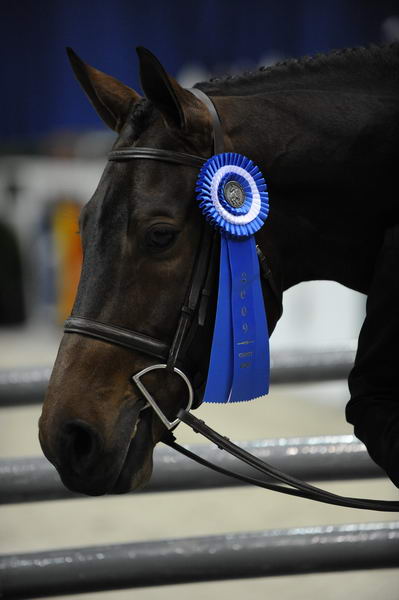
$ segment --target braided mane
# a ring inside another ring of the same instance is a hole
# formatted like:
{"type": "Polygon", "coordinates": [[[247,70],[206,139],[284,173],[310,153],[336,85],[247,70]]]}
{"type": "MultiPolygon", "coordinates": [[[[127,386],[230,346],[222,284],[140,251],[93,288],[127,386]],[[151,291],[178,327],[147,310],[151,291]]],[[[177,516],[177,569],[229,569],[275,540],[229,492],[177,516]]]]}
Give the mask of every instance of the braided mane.
{"type": "MultiPolygon", "coordinates": [[[[399,41],[389,45],[352,48],[335,50],[325,54],[318,54],[312,57],[306,56],[299,59],[290,59],[279,62],[272,66],[262,67],[255,71],[221,78],[214,78],[195,85],[209,95],[229,96],[237,95],[241,96],[263,94],[271,91],[303,89],[327,90],[340,89],[348,91],[360,91],[374,93],[391,93],[399,92],[399,41]]],[[[153,104],[144,97],[135,106],[130,117],[135,139],[148,127],[154,115],[153,104]]]]}
{"type": "Polygon", "coordinates": [[[313,57],[306,56],[299,59],[291,59],[283,61],[271,66],[261,67],[256,71],[222,78],[214,78],[209,81],[196,84],[200,89],[211,95],[251,95],[272,90],[305,89],[335,89],[339,86],[348,89],[365,90],[377,92],[399,90],[399,41],[388,45],[372,45],[368,48],[360,47],[335,50],[325,54],[318,54],[313,57]]]}

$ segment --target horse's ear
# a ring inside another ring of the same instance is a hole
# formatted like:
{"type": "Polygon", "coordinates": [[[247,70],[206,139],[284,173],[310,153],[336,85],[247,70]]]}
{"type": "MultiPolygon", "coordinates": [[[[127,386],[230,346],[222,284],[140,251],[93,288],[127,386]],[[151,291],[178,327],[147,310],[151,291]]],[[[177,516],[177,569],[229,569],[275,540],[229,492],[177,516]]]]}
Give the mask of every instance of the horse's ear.
{"type": "Polygon", "coordinates": [[[92,104],[103,121],[112,129],[119,133],[126,119],[132,104],[138,101],[141,97],[136,92],[113,77],[106,74],[98,70],[82,61],[71,48],[67,48],[68,56],[75,75],[83,88],[92,104]]]}
{"type": "Polygon", "coordinates": [[[193,108],[201,107],[201,103],[189,92],[180,86],[176,80],[167,73],[159,61],[150,51],[143,47],[137,47],[136,49],[139,59],[141,85],[146,97],[158,108],[167,124],[172,126],[183,127],[187,126],[189,118],[193,108]]]}

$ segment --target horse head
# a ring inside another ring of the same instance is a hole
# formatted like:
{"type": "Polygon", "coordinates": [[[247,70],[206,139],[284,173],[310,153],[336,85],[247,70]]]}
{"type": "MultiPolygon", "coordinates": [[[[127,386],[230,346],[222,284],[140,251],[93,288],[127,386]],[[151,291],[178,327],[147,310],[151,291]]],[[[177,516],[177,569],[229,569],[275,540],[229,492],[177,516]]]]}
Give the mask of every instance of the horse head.
{"type": "MultiPolygon", "coordinates": [[[[72,316],[142,334],[148,340],[160,341],[168,349],[172,345],[195,269],[204,243],[204,219],[198,208],[194,193],[198,170],[195,166],[137,157],[132,161],[109,161],[93,196],[83,209],[80,218],[83,253],[82,272],[72,316]]],[[[56,467],[65,485],[75,491],[94,495],[125,492],[144,485],[151,475],[153,449],[165,432],[165,426],[152,410],[143,410],[145,402],[138,388],[132,381],[132,375],[160,361],[141,350],[113,344],[100,336],[84,335],[68,331],[63,337],[50,381],[39,425],[39,437],[45,455],[56,467]]],[[[141,147],[177,152],[206,158],[212,155],[212,123],[210,114],[203,102],[168,75],[155,57],[144,49],[138,49],[142,85],[145,97],[113,78],[84,63],[70,50],[69,55],[76,75],[93,105],[105,123],[119,134],[113,149],[141,147]]],[[[215,298],[211,299],[206,317],[197,329],[188,349],[186,370],[200,402],[201,387],[206,379],[213,327],[215,298]]],[[[149,372],[145,377],[145,385],[169,420],[175,418],[179,408],[187,404],[187,387],[171,368],[149,372]]],[[[226,149],[233,147],[229,132],[228,99],[217,100],[222,117],[226,149]]],[[[278,315],[268,311],[269,331],[273,329],[278,315]]]]}

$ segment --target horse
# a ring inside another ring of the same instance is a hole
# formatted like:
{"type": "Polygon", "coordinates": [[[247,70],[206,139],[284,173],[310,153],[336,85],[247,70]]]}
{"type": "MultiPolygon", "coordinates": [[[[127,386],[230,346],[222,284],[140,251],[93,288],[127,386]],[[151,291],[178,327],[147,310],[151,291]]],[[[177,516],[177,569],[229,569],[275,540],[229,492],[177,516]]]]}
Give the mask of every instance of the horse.
{"type": "MultiPolygon", "coordinates": [[[[67,329],[61,342],[39,421],[39,437],[44,454],[56,467],[65,486],[76,492],[97,495],[127,492],[144,486],[151,476],[153,448],[163,437],[166,427],[152,410],[144,410],[145,402],[131,375],[154,365],[154,356],[172,346],[191,284],[205,242],[206,226],[194,193],[199,168],[195,161],[169,161],[171,154],[208,158],[214,151],[212,109],[202,98],[209,97],[219,117],[225,150],[249,156],[265,175],[270,197],[270,216],[255,237],[274,284],[261,283],[270,336],[280,316],[284,290],[308,280],[331,280],[367,295],[367,315],[360,334],[356,362],[349,378],[351,394],[346,416],[374,459],[399,487],[399,410],[396,375],[397,362],[396,335],[399,331],[397,305],[399,253],[398,204],[395,183],[399,152],[399,44],[347,49],[285,62],[235,77],[215,78],[197,85],[190,91],[180,86],[150,51],[137,48],[143,96],[121,82],[85,63],[69,48],[69,57],[76,76],[101,119],[118,134],[111,155],[122,157],[126,149],[153,149],[167,160],[150,160],[152,150],[131,160],[109,160],[93,197],[82,209],[79,225],[83,249],[83,266],[71,319],[100,324],[98,334],[67,329]],[[116,345],[101,333],[105,326],[119,340],[133,330],[137,344],[116,345]]],[[[215,315],[215,284],[211,285],[206,313],[187,348],[188,372],[195,391],[195,406],[200,404],[207,373],[215,315]]],[[[169,420],[186,404],[187,387],[173,369],[149,370],[144,383],[169,420]]],[[[209,262],[217,260],[212,250],[209,262]]]]}

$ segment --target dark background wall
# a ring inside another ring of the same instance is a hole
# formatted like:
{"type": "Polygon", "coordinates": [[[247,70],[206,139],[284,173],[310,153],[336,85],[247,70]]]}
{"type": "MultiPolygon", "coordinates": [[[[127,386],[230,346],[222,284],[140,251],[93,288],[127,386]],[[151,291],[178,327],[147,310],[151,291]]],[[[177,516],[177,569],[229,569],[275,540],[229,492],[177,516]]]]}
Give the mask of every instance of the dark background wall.
{"type": "Polygon", "coordinates": [[[88,62],[126,82],[133,87],[139,88],[134,47],[142,44],[154,52],[173,75],[179,74],[187,64],[204,75],[256,68],[259,64],[277,59],[327,51],[334,48],[392,41],[399,33],[399,8],[396,1],[388,0],[305,0],[299,1],[257,0],[103,0],[2,0],[1,5],[0,30],[0,70],[2,89],[0,120],[0,137],[3,141],[19,139],[32,139],[61,130],[93,129],[102,127],[95,113],[84,100],[71,72],[65,53],[65,46],[71,46],[88,62]]]}

